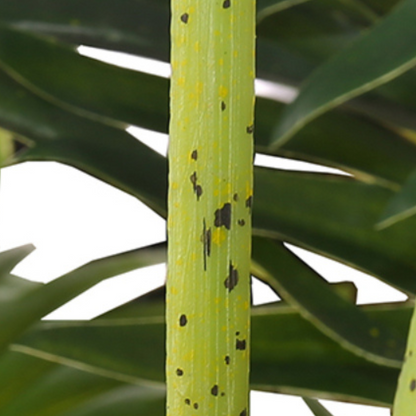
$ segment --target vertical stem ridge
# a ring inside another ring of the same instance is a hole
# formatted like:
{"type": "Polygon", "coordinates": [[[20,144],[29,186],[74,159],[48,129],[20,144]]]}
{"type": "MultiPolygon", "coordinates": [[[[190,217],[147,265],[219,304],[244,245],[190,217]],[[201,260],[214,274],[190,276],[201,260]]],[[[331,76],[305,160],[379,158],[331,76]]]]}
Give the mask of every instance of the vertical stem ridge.
{"type": "Polygon", "coordinates": [[[254,79],[254,39],[255,5],[254,0],[172,0],[172,57],[169,196],[168,232],[169,236],[167,298],[167,355],[166,368],[168,388],[167,415],[248,416],[248,392],[250,317],[250,273],[253,135],[254,79]]]}

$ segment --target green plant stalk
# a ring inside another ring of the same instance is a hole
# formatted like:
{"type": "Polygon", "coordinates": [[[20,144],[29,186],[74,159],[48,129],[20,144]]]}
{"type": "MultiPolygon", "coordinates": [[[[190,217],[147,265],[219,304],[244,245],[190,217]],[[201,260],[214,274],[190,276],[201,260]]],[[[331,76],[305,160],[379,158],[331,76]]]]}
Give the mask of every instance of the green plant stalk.
{"type": "Polygon", "coordinates": [[[5,160],[13,154],[13,135],[10,131],[0,128],[0,167],[2,167],[5,160]]]}
{"type": "Polygon", "coordinates": [[[255,7],[254,0],[172,0],[172,48],[171,111],[169,161],[170,165],[169,182],[167,314],[167,415],[234,416],[248,416],[250,321],[250,274],[253,138],[255,7]]]}
{"type": "Polygon", "coordinates": [[[393,416],[414,416],[416,412],[416,310],[415,308],[411,321],[404,362],[399,379],[394,401],[393,412],[393,416]]]}

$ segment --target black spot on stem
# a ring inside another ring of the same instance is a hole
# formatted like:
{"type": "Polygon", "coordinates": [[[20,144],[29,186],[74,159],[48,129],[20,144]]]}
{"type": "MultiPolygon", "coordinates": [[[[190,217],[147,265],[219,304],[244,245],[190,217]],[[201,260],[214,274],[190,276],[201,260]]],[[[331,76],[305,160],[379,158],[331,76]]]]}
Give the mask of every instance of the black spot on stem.
{"type": "Polygon", "coordinates": [[[200,185],[196,185],[196,188],[195,186],[194,190],[197,196],[198,201],[203,192],[202,187],[200,185]]]}
{"type": "Polygon", "coordinates": [[[211,253],[211,228],[207,229],[206,226],[206,222],[204,218],[203,223],[203,230],[201,238],[201,240],[203,243],[203,249],[204,265],[204,269],[206,272],[207,264],[207,257],[209,257],[211,253]]]}
{"type": "Polygon", "coordinates": [[[176,371],[177,376],[183,376],[184,373],[182,369],[178,368],[176,371]]]}
{"type": "Polygon", "coordinates": [[[214,214],[215,216],[214,224],[217,228],[218,227],[224,226],[226,229],[230,230],[231,224],[231,204],[229,203],[225,203],[222,208],[216,210],[214,214]]]}
{"type": "Polygon", "coordinates": [[[185,326],[187,323],[187,318],[185,314],[182,314],[179,319],[179,323],[181,327],[185,326]]]}
{"type": "Polygon", "coordinates": [[[239,350],[245,350],[246,348],[246,340],[241,340],[237,339],[236,342],[236,349],[239,350]]]}
{"type": "Polygon", "coordinates": [[[246,204],[245,204],[247,208],[249,208],[251,214],[253,199],[253,197],[251,196],[246,199],[246,204]]]}
{"type": "Polygon", "coordinates": [[[197,196],[197,199],[198,201],[203,192],[202,187],[198,184],[197,183],[197,174],[196,172],[192,172],[194,173],[190,176],[190,180],[193,186],[193,189],[197,196]]]}
{"type": "Polygon", "coordinates": [[[228,356],[225,356],[225,364],[228,365],[230,364],[230,356],[226,355],[228,356]]]}
{"type": "Polygon", "coordinates": [[[197,150],[193,150],[191,154],[191,158],[196,161],[198,158],[198,152],[197,150]]]}
{"type": "Polygon", "coordinates": [[[226,103],[223,101],[221,101],[221,109],[223,112],[226,108],[226,103]]]}
{"type": "Polygon", "coordinates": [[[235,269],[233,265],[230,262],[229,271],[229,275],[224,282],[225,287],[227,288],[230,293],[235,287],[238,283],[239,278],[237,269],[235,269]]]}
{"type": "Polygon", "coordinates": [[[229,0],[225,0],[223,3],[223,8],[225,9],[230,7],[231,5],[231,1],[229,0]]]}
{"type": "Polygon", "coordinates": [[[252,134],[254,131],[254,125],[249,125],[251,126],[247,126],[246,131],[248,134],[252,134]]]}
{"type": "Polygon", "coordinates": [[[219,390],[218,385],[214,385],[211,389],[211,394],[214,396],[218,396],[219,390]]]}
{"type": "Polygon", "coordinates": [[[410,391],[412,391],[413,392],[416,388],[416,380],[414,379],[412,379],[410,385],[410,391]]]}
{"type": "Polygon", "coordinates": [[[187,13],[183,13],[180,18],[183,23],[187,24],[189,19],[189,14],[187,13]]]}

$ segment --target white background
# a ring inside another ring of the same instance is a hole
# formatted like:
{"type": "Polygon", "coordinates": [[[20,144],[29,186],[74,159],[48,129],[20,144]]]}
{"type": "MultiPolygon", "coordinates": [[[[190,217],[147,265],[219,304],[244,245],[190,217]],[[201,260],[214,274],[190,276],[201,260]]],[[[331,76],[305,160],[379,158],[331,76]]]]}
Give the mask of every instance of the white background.
{"type": "MultiPolygon", "coordinates": [[[[1,178],[0,199],[0,251],[28,243],[33,243],[37,249],[13,270],[16,275],[33,280],[47,282],[94,259],[165,240],[165,221],[133,197],[70,167],[51,162],[32,162],[3,169],[1,178]]],[[[163,284],[165,277],[165,266],[161,265],[125,274],[101,283],[76,299],[48,316],[48,319],[90,319],[163,284]]],[[[405,300],[405,296],[373,278],[348,267],[297,248],[289,247],[329,281],[354,281],[358,288],[358,303],[370,303],[405,300]]],[[[254,392],[251,396],[251,416],[311,416],[312,414],[300,398],[274,394],[254,392]]],[[[336,416],[389,416],[389,409],[321,401],[336,416]]],[[[260,155],[256,155],[256,164],[295,170],[327,170],[321,167],[260,155]]],[[[257,92],[287,102],[291,101],[296,93],[293,89],[268,83],[256,84],[257,92]]],[[[152,135],[140,129],[130,128],[130,132],[147,144],[152,144],[160,153],[166,154],[167,136],[160,134],[152,135]]],[[[254,283],[254,302],[258,304],[275,300],[276,296],[265,286],[259,282],[254,283]]],[[[143,69],[144,60],[113,53],[109,57],[120,65],[143,69]]],[[[169,76],[169,67],[163,64],[151,66],[148,70],[161,76],[169,76]]],[[[96,54],[91,48],[84,48],[83,53],[96,54]]],[[[100,59],[107,59],[109,55],[99,52],[100,59]]]]}

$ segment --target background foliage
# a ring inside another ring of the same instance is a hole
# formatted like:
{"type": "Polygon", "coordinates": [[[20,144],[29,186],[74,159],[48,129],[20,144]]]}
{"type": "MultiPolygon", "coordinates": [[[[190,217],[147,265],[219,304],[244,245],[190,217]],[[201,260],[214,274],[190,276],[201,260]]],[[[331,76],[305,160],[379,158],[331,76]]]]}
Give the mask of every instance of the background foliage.
{"type": "MultiPolygon", "coordinates": [[[[253,274],[269,284],[285,301],[252,309],[252,388],[314,397],[340,399],[366,404],[391,406],[401,365],[416,287],[416,261],[413,251],[416,244],[415,195],[416,140],[415,129],[416,0],[258,0],[257,77],[299,88],[299,97],[290,105],[263,98],[257,99],[255,143],[257,152],[319,163],[351,172],[352,177],[294,172],[255,168],[255,178],[253,274]],[[354,298],[344,286],[332,286],[290,253],[281,242],[288,242],[340,261],[372,275],[409,295],[409,302],[356,307],[354,298]]],[[[168,132],[168,80],[158,77],[115,67],[80,56],[75,49],[81,44],[127,52],[167,62],[169,57],[169,2],[165,0],[58,0],[0,0],[0,126],[1,150],[6,166],[32,160],[52,160],[71,165],[139,198],[159,214],[166,216],[167,160],[129,135],[124,128],[134,125],[161,132],[168,132]]],[[[40,318],[99,281],[136,268],[165,261],[166,245],[160,244],[92,262],[48,284],[31,283],[12,275],[11,270],[34,248],[27,246],[0,253],[0,389],[0,415],[41,416],[144,415],[164,415],[164,289],[157,290],[89,322],[40,322],[40,318]]],[[[317,412],[321,411],[314,401],[307,401],[317,412]]]]}

